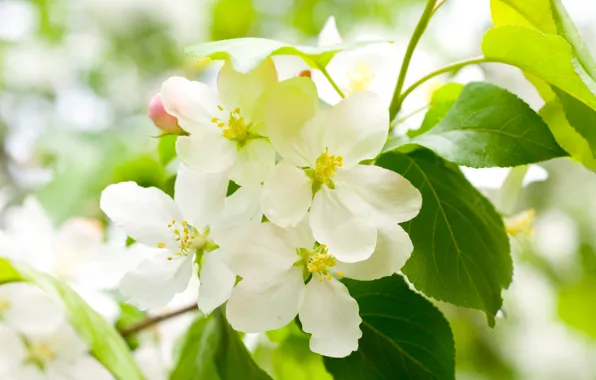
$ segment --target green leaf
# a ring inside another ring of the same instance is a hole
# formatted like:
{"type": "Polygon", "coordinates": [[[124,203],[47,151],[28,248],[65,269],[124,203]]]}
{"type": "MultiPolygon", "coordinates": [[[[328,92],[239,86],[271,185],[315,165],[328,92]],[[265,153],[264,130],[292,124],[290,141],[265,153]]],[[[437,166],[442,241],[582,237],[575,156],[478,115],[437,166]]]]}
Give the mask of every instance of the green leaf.
{"type": "Polygon", "coordinates": [[[505,167],[529,164],[567,155],[556,142],[547,125],[529,106],[515,95],[497,86],[483,82],[466,84],[455,104],[438,124],[427,133],[412,141],[431,149],[451,162],[470,167],[505,167]]]}
{"type": "Polygon", "coordinates": [[[168,165],[176,156],[176,148],[177,135],[166,135],[159,137],[158,148],[158,153],[160,162],[164,167],[168,165]]]}
{"type": "Polygon", "coordinates": [[[218,346],[218,338],[217,323],[213,317],[210,318],[200,315],[189,328],[184,337],[180,354],[173,370],[170,375],[170,379],[175,380],[221,380],[216,368],[214,359],[215,351],[214,347],[218,346]]]}
{"type": "Polygon", "coordinates": [[[570,326],[578,330],[583,332],[591,338],[596,340],[596,325],[594,322],[594,317],[596,314],[596,292],[593,290],[596,289],[596,279],[586,276],[577,283],[566,287],[561,290],[558,296],[558,313],[560,318],[570,326]]]}
{"type": "Polygon", "coordinates": [[[233,66],[236,70],[245,73],[257,68],[261,62],[269,56],[280,55],[292,55],[300,57],[313,68],[320,68],[325,67],[336,54],[342,51],[354,49],[374,43],[385,42],[388,41],[361,41],[322,47],[302,46],[297,46],[274,40],[259,38],[239,38],[205,43],[188,47],[185,49],[185,53],[194,57],[206,57],[217,60],[221,60],[230,58],[233,66]]]}
{"type": "Polygon", "coordinates": [[[411,130],[407,133],[410,138],[414,138],[427,132],[440,122],[454,105],[461,92],[464,87],[462,84],[456,83],[447,83],[435,91],[432,96],[430,107],[425,116],[420,128],[416,130],[411,130]]]}
{"type": "Polygon", "coordinates": [[[501,290],[507,288],[511,281],[513,270],[508,237],[501,218],[491,203],[467,181],[457,166],[446,162],[429,150],[420,149],[406,154],[397,152],[386,153],[377,160],[377,165],[401,174],[420,190],[423,200],[422,209],[417,217],[402,225],[409,234],[414,246],[414,252],[402,270],[415,287],[430,297],[457,305],[481,310],[486,313],[490,325],[494,326],[494,317],[502,305],[501,290]]]}
{"type": "Polygon", "coordinates": [[[581,37],[577,29],[560,0],[550,0],[550,7],[552,11],[552,15],[555,21],[557,33],[564,38],[571,46],[575,56],[586,71],[590,75],[592,79],[596,79],[596,63],[591,55],[590,51],[581,37]]]}
{"type": "Polygon", "coordinates": [[[177,362],[170,376],[170,380],[235,380],[239,379],[248,380],[272,380],[269,376],[255,364],[237,332],[230,327],[220,311],[207,318],[203,316],[198,317],[192,325],[185,336],[181,352],[177,362]]]}
{"type": "Polygon", "coordinates": [[[519,25],[537,29],[545,33],[555,34],[557,30],[552,16],[549,4],[549,0],[491,0],[491,13],[494,26],[519,25]]]}
{"type": "MultiPolygon", "coordinates": [[[[123,302],[119,302],[120,313],[117,320],[115,324],[115,328],[119,331],[127,327],[142,321],[147,318],[147,313],[143,311],[132,305],[123,302]]],[[[133,335],[124,338],[128,346],[131,350],[135,350],[140,346],[139,340],[137,334],[131,334],[133,335]]]]}
{"type": "Polygon", "coordinates": [[[113,174],[113,182],[116,183],[128,181],[133,181],[144,187],[152,187],[163,188],[166,181],[167,174],[163,166],[155,159],[149,155],[144,154],[139,156],[132,160],[124,162],[117,166],[113,174]]]}
{"type": "Polygon", "coordinates": [[[336,380],[364,380],[409,379],[423,380],[428,379],[455,380],[455,353],[454,340],[449,324],[439,310],[423,297],[410,289],[402,277],[397,274],[374,281],[364,282],[346,279],[342,280],[358,303],[362,320],[361,328],[364,334],[359,341],[359,350],[342,359],[325,358],[325,364],[336,380]]]}
{"type": "Polygon", "coordinates": [[[558,143],[575,159],[591,170],[596,171],[596,159],[587,140],[582,137],[569,123],[567,119],[560,101],[556,98],[552,101],[547,103],[539,112],[543,119],[548,125],[558,143]]]}
{"type": "Polygon", "coordinates": [[[540,78],[564,91],[592,108],[596,110],[596,84],[572,55],[572,49],[565,39],[557,35],[545,34],[537,30],[520,26],[504,26],[488,30],[482,40],[482,51],[487,58],[504,63],[515,66],[540,78]]]}
{"type": "Polygon", "coordinates": [[[569,124],[584,138],[590,147],[593,155],[596,155],[596,111],[562,91],[554,87],[552,87],[562,106],[569,124]]]}
{"type": "Polygon", "coordinates": [[[119,334],[75,292],[63,283],[46,274],[37,271],[23,264],[11,263],[7,260],[0,258],[0,283],[19,281],[29,282],[37,286],[43,291],[56,300],[64,305],[70,324],[78,334],[89,346],[91,354],[101,362],[118,380],[142,380],[143,376],[137,366],[125,342],[119,334]]]}

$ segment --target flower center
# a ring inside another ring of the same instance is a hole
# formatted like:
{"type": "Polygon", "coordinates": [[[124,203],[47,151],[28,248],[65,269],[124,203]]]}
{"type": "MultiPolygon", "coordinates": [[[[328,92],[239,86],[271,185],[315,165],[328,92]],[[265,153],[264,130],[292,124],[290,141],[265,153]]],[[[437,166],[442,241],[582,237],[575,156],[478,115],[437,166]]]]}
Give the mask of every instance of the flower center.
{"type": "Polygon", "coordinates": [[[11,304],[8,300],[4,300],[0,299],[0,318],[4,312],[10,308],[11,304]]]}
{"type": "MultiPolygon", "coordinates": [[[[222,128],[222,135],[226,138],[231,141],[238,142],[243,142],[247,140],[249,136],[248,127],[243,116],[241,114],[240,108],[237,108],[233,111],[229,112],[229,118],[227,121],[214,117],[210,121],[215,124],[220,128],[222,128]]],[[[218,105],[219,110],[224,111],[223,107],[218,105]]]]}
{"type": "Polygon", "coordinates": [[[323,184],[329,184],[331,180],[337,173],[337,167],[341,167],[343,163],[343,157],[338,155],[329,155],[327,150],[317,158],[314,173],[315,180],[323,184]]]}
{"type": "MultiPolygon", "coordinates": [[[[175,236],[175,240],[179,245],[179,250],[175,251],[174,255],[178,257],[185,257],[194,251],[204,248],[208,242],[205,235],[192,226],[185,220],[180,224],[175,220],[172,221],[168,226],[175,236]]],[[[166,244],[160,241],[157,245],[158,248],[166,248],[166,244]]],[[[170,256],[167,260],[171,260],[174,258],[170,256]]]]}
{"type": "Polygon", "coordinates": [[[28,348],[28,352],[27,361],[31,362],[39,366],[40,368],[44,367],[46,363],[54,359],[56,355],[49,343],[41,341],[34,341],[29,343],[28,348]]]}
{"type": "Polygon", "coordinates": [[[358,64],[349,71],[347,75],[349,80],[349,87],[350,91],[355,92],[360,91],[364,91],[368,90],[371,82],[374,78],[375,74],[369,64],[363,62],[359,62],[358,64]]]}
{"type": "MultiPolygon", "coordinates": [[[[303,248],[297,250],[298,254],[303,258],[296,265],[302,264],[305,268],[304,274],[306,278],[310,274],[314,275],[318,273],[320,280],[326,278],[329,280],[333,277],[332,272],[330,269],[336,265],[336,260],[334,256],[328,253],[327,245],[318,245],[312,250],[310,250],[303,248]]],[[[335,271],[338,275],[343,276],[343,273],[335,271]]]]}

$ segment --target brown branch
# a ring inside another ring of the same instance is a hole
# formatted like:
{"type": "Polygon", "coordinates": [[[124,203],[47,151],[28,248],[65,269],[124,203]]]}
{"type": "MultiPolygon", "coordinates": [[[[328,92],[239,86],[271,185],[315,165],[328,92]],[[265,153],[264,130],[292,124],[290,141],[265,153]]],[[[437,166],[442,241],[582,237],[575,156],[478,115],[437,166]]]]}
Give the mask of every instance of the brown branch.
{"type": "Polygon", "coordinates": [[[150,317],[140,322],[124,328],[120,329],[120,335],[124,337],[128,337],[137,333],[143,330],[153,326],[161,322],[192,311],[198,310],[196,302],[192,304],[184,307],[173,311],[158,315],[150,317]]]}

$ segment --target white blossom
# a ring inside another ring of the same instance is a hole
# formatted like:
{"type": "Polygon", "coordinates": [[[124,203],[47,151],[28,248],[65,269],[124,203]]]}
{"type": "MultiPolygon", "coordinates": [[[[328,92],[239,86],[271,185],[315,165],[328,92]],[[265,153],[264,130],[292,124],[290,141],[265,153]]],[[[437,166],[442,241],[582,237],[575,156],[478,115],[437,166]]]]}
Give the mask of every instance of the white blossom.
{"type": "Polygon", "coordinates": [[[315,238],[334,252],[335,256],[345,262],[354,262],[367,259],[373,253],[377,240],[377,228],[379,224],[404,222],[416,216],[421,206],[421,194],[407,180],[395,172],[373,165],[361,165],[360,161],[374,159],[380,152],[387,139],[389,122],[388,111],[376,95],[370,92],[355,92],[326,112],[319,111],[316,87],[309,78],[294,78],[280,83],[267,93],[265,115],[267,134],[282,160],[264,183],[262,200],[263,212],[270,221],[282,227],[295,225],[302,220],[310,209],[308,216],[315,238]]]}
{"type": "Polygon", "coordinates": [[[207,314],[226,301],[237,278],[221,261],[217,247],[225,243],[232,231],[239,226],[254,221],[260,222],[262,216],[259,205],[260,185],[241,187],[231,197],[225,198],[228,184],[228,172],[209,174],[180,165],[175,187],[175,199],[171,198],[157,188],[143,188],[130,181],[109,186],[102,194],[101,207],[111,220],[139,243],[145,246],[146,258],[122,279],[120,290],[129,300],[142,308],[152,308],[166,305],[176,294],[186,290],[192,275],[194,262],[200,264],[200,289],[198,301],[199,308],[207,314]]]}
{"type": "Polygon", "coordinates": [[[277,329],[286,325],[298,314],[304,331],[312,335],[310,345],[312,351],[331,357],[343,357],[358,349],[358,339],[363,335],[359,327],[361,322],[358,305],[343,284],[336,279],[335,275],[361,280],[373,280],[398,272],[406,261],[413,248],[410,238],[398,224],[388,224],[379,229],[379,239],[373,254],[369,259],[356,263],[341,262],[330,248],[315,241],[308,224],[305,220],[294,227],[284,229],[269,222],[247,227],[234,243],[223,249],[222,254],[225,261],[233,271],[242,277],[242,281],[235,288],[227,304],[227,318],[235,329],[249,333],[254,333],[277,329]]]}

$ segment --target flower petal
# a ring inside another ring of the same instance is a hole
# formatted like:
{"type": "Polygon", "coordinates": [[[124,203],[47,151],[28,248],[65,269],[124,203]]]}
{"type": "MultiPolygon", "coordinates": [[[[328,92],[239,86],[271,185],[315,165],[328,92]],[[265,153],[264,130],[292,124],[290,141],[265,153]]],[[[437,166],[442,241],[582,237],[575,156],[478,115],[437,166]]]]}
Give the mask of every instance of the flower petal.
{"type": "Polygon", "coordinates": [[[65,322],[62,324],[49,334],[39,335],[38,338],[42,341],[46,342],[50,345],[56,356],[52,361],[49,366],[59,368],[66,363],[70,363],[75,360],[89,350],[86,344],[70,325],[65,322]]]}
{"type": "Polygon", "coordinates": [[[223,115],[221,111],[217,107],[221,102],[217,93],[206,85],[200,82],[192,81],[182,77],[171,77],[162,84],[161,94],[164,106],[167,112],[177,118],[179,123],[182,128],[191,134],[195,132],[198,126],[211,126],[211,118],[223,115]]]}
{"type": "Polygon", "coordinates": [[[176,294],[184,291],[187,287],[192,274],[193,268],[192,262],[193,256],[181,257],[174,256],[172,260],[168,260],[168,252],[164,250],[160,251],[144,261],[135,269],[125,275],[120,284],[120,290],[127,300],[142,309],[148,309],[166,305],[176,294]]]}
{"type": "Polygon", "coordinates": [[[241,186],[260,184],[264,181],[274,168],[276,155],[275,151],[270,143],[264,139],[251,139],[239,150],[238,157],[235,164],[231,169],[230,178],[241,186]]]}
{"type": "Polygon", "coordinates": [[[230,237],[235,231],[252,223],[260,223],[263,215],[261,208],[260,202],[262,190],[262,185],[254,185],[246,186],[240,188],[225,200],[225,206],[216,221],[212,223],[209,237],[215,241],[218,245],[222,246],[226,244],[230,237]]]}
{"type": "Polygon", "coordinates": [[[270,221],[280,226],[285,227],[295,225],[303,219],[307,212],[312,202],[312,181],[302,170],[285,162],[281,162],[275,168],[271,175],[264,183],[261,203],[264,213],[270,221]]]}
{"type": "Polygon", "coordinates": [[[345,277],[363,281],[372,281],[399,272],[410,256],[413,246],[409,236],[399,225],[388,224],[379,229],[377,243],[375,250],[370,258],[366,260],[354,263],[348,263],[338,262],[333,268],[334,271],[341,272],[345,277]]]}
{"type": "Polygon", "coordinates": [[[168,248],[175,249],[177,245],[174,239],[174,235],[168,226],[173,220],[182,221],[182,216],[174,201],[167,195],[157,188],[143,188],[132,182],[125,182],[109,186],[103,191],[100,202],[100,206],[104,213],[118,226],[134,239],[143,244],[154,247],[160,242],[165,244],[168,248]]]}
{"type": "Polygon", "coordinates": [[[320,117],[316,117],[318,110],[318,97],[316,87],[310,78],[298,77],[281,82],[271,88],[265,95],[263,102],[265,109],[264,113],[266,133],[277,152],[285,159],[293,165],[301,167],[312,165],[323,151],[322,140],[324,126],[320,117]]]}
{"type": "MultiPolygon", "coordinates": [[[[376,222],[388,221],[392,223],[399,223],[407,221],[415,217],[421,209],[422,199],[420,192],[407,179],[392,171],[373,165],[358,165],[350,168],[340,168],[334,180],[337,189],[346,189],[354,192],[368,207],[360,204],[352,198],[343,204],[351,205],[354,213],[365,212],[376,222]],[[359,212],[357,206],[361,207],[359,212]]],[[[348,192],[341,191],[339,195],[344,195],[348,192]]]]}
{"type": "Polygon", "coordinates": [[[281,328],[288,324],[298,313],[302,293],[305,287],[301,267],[292,267],[286,272],[281,274],[275,279],[244,279],[236,286],[227,304],[226,311],[228,321],[235,330],[251,333],[263,332],[281,328]]]}
{"type": "Polygon", "coordinates": [[[236,274],[246,279],[274,278],[279,274],[288,271],[300,257],[296,254],[296,247],[291,240],[287,238],[289,232],[271,223],[261,223],[248,226],[233,237],[230,243],[221,249],[222,258],[225,264],[236,274]]]}
{"type": "Polygon", "coordinates": [[[223,102],[226,108],[232,110],[240,108],[242,115],[254,122],[253,113],[257,100],[266,88],[277,82],[277,72],[274,64],[271,58],[267,58],[255,69],[247,73],[241,73],[235,70],[230,60],[226,60],[218,75],[217,81],[218,91],[223,102]]]}
{"type": "Polygon", "coordinates": [[[200,275],[200,283],[198,301],[198,306],[201,311],[207,315],[228,300],[236,282],[236,275],[229,270],[221,260],[220,254],[217,250],[205,254],[203,262],[201,266],[200,275]]]}
{"type": "Polygon", "coordinates": [[[321,31],[318,36],[317,42],[319,47],[336,45],[337,44],[342,44],[343,40],[337,28],[336,21],[334,16],[330,16],[325,23],[321,31]]]}
{"type": "Polygon", "coordinates": [[[358,164],[362,160],[375,158],[381,151],[388,137],[389,119],[388,110],[378,96],[371,92],[356,92],[348,96],[335,106],[326,114],[324,143],[329,149],[330,154],[343,156],[343,166],[350,166],[358,164]]]}
{"type": "Polygon", "coordinates": [[[177,140],[176,149],[179,158],[187,165],[193,168],[209,173],[219,173],[227,170],[234,164],[237,158],[238,154],[236,143],[225,138],[220,130],[209,128],[203,128],[195,131],[189,136],[179,136],[177,140]]]}
{"type": "Polygon", "coordinates": [[[363,336],[359,326],[362,321],[359,315],[359,307],[357,303],[350,295],[346,286],[334,279],[326,280],[313,279],[306,286],[303,303],[300,309],[299,315],[303,330],[311,334],[310,347],[312,351],[328,357],[344,357],[358,349],[358,340],[363,336]]]}
{"type": "Polygon", "coordinates": [[[190,224],[199,229],[203,228],[217,219],[224,207],[228,183],[228,176],[226,172],[218,173],[204,173],[180,163],[175,185],[175,200],[184,217],[190,224]]]}
{"type": "Polygon", "coordinates": [[[4,379],[4,375],[14,368],[19,366],[26,359],[27,353],[26,346],[19,336],[16,331],[5,325],[0,325],[0,343],[0,377],[4,379]]]}
{"type": "Polygon", "coordinates": [[[69,369],[68,372],[72,379],[99,380],[113,380],[114,378],[107,369],[104,368],[96,359],[89,355],[85,355],[77,360],[69,369]]]}
{"type": "Polygon", "coordinates": [[[324,185],[315,195],[309,216],[309,221],[314,237],[319,243],[327,245],[330,253],[341,261],[351,263],[368,259],[372,254],[375,248],[377,237],[377,231],[366,219],[354,214],[343,202],[347,201],[350,194],[340,195],[340,190],[330,190],[324,185]]]}
{"type": "Polygon", "coordinates": [[[64,317],[59,307],[54,303],[52,299],[33,286],[28,284],[20,283],[12,283],[0,286],[0,300],[4,300],[8,302],[9,306],[3,313],[3,321],[24,334],[37,334],[49,332],[53,330],[63,321],[64,317]]]}

